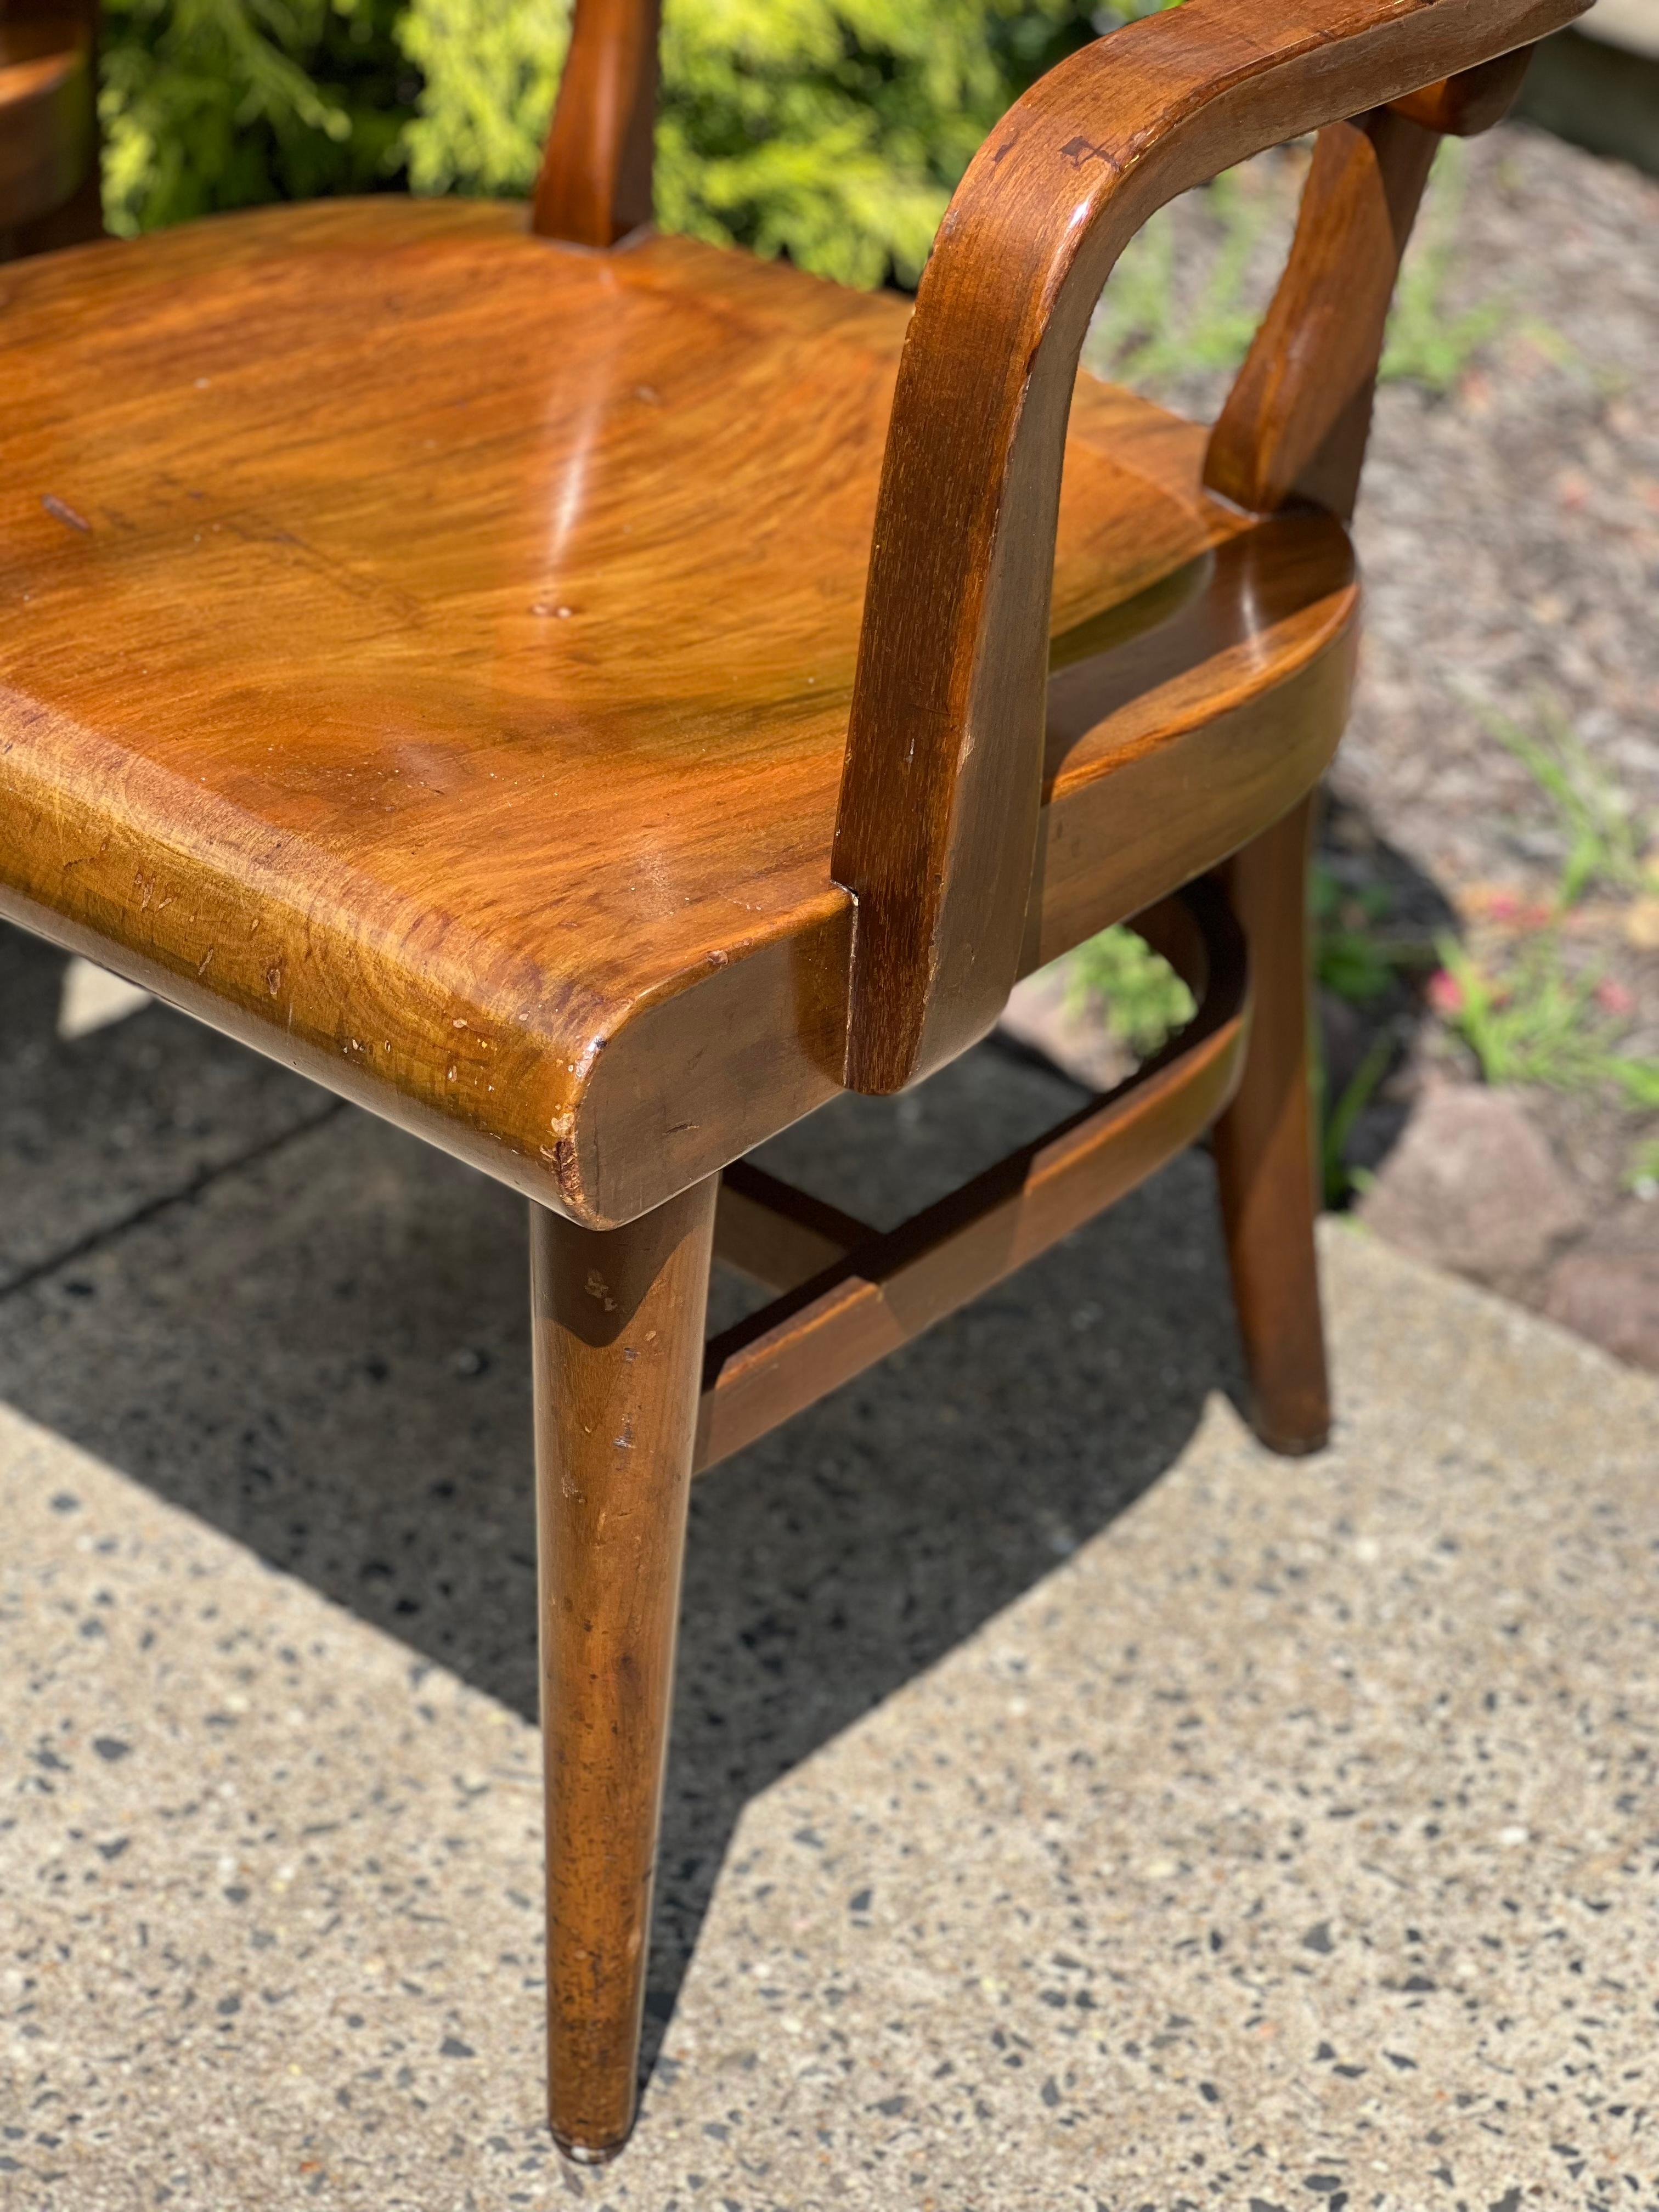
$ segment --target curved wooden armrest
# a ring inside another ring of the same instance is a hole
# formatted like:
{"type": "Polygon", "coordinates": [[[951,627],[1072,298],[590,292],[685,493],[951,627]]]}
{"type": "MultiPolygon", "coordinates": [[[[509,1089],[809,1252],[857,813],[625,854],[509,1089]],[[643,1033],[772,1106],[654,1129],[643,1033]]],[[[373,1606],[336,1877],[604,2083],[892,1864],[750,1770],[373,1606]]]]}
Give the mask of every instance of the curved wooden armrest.
{"type": "Polygon", "coordinates": [[[1583,10],[1580,0],[1191,0],[1130,26],[1067,58],[1021,100],[988,138],[951,203],[924,277],[899,372],[880,491],[832,870],[856,901],[846,1082],[860,1091],[893,1091],[954,1056],[993,1024],[1015,978],[1037,830],[1052,560],[1067,415],[1085,327],[1115,259],[1146,217],[1173,196],[1270,145],[1436,84],[1559,28],[1583,10]]]}

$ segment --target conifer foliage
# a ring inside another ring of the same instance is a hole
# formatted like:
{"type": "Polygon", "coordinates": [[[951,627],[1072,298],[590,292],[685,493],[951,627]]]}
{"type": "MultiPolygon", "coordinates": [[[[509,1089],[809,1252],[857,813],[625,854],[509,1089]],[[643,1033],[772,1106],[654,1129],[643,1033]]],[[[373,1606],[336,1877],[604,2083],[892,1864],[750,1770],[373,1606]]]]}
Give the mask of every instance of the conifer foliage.
{"type": "MultiPolygon", "coordinates": [[[[276,198],[405,186],[419,191],[519,195],[529,188],[568,38],[569,0],[106,0],[103,93],[106,204],[112,228],[127,234],[208,211],[276,198]]],[[[951,190],[984,133],[1018,92],[1068,49],[1160,0],[1129,0],[1112,14],[1076,0],[667,0],[657,185],[663,227],[790,258],[812,270],[857,285],[915,282],[951,190]]]]}

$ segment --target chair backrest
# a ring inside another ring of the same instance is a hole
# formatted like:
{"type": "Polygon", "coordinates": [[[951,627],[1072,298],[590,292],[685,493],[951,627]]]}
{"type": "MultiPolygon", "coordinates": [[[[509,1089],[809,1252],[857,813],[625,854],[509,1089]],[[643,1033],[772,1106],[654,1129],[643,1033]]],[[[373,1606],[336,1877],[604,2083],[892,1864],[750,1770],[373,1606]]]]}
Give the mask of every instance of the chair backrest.
{"type": "Polygon", "coordinates": [[[652,218],[654,123],[657,97],[661,0],[576,0],[570,42],[533,203],[532,226],[542,235],[599,248],[608,247],[652,218]]]}
{"type": "Polygon", "coordinates": [[[0,260],[94,237],[100,231],[95,102],[96,0],[0,0],[0,260]]]}

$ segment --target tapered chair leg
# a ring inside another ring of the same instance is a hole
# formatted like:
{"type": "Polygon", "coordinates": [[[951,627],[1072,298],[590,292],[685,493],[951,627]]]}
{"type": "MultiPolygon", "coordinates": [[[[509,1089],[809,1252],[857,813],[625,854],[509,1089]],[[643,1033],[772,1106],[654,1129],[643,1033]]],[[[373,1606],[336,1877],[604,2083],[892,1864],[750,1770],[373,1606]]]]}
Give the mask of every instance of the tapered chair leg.
{"type": "Polygon", "coordinates": [[[638,2052],[718,1176],[620,1231],[588,1231],[532,1206],[532,1227],[543,1729],[545,1772],[550,2121],[556,2140],[571,2157],[597,2164],[620,2149],[634,2122],[638,2052]]]}
{"type": "Polygon", "coordinates": [[[1298,1455],[1319,1449],[1329,1437],[1330,1401],[1314,1239],[1316,1211],[1315,1147],[1310,1076],[1310,951],[1306,896],[1315,806],[1311,796],[1236,854],[1223,871],[1226,889],[1249,948],[1254,1012],[1243,1076],[1234,1101],[1215,1126],[1213,1146],[1232,1283],[1250,1385],[1252,1423],[1262,1441],[1275,1451],[1298,1455]]]}

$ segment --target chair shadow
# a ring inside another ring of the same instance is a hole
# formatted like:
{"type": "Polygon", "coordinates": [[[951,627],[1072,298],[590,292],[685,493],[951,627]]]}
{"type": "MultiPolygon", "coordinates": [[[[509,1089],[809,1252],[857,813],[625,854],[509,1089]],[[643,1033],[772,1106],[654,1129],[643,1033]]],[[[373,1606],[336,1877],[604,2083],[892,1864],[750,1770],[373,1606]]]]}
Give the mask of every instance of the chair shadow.
{"type": "MultiPolygon", "coordinates": [[[[0,930],[0,1184],[27,1197],[19,1266],[0,1279],[0,1396],[378,1628],[533,1721],[538,1688],[524,1206],[503,1188],[361,1112],[331,1113],[317,1090],[159,1006],[72,1044],[49,1033],[63,957],[15,932],[0,930]],[[62,1264],[36,1252],[57,1218],[62,1264]]],[[[1207,1159],[1194,1152],[1015,1278],[697,1485],[694,1496],[647,2009],[647,2065],[653,2060],[744,1804],[959,1644],[1128,1507],[1180,1456],[1211,1392],[1242,1382],[1207,1159]]],[[[1066,1115],[1083,1095],[1048,1069],[992,1043],[898,1100],[841,1099],[764,1150],[766,1164],[880,1223],[896,1219],[1066,1115]]],[[[714,1304],[729,1320],[744,1293],[723,1280],[714,1304]]]]}
{"type": "Polygon", "coordinates": [[[1318,999],[1328,1112],[1355,1104],[1342,1154],[1346,1176],[1375,1175],[1405,1131],[1415,1094],[1413,1040],[1427,1018],[1425,987],[1437,962],[1436,940],[1461,933],[1461,923],[1442,890],[1410,858],[1380,834],[1361,805],[1329,793],[1321,811],[1318,854],[1327,896],[1335,902],[1325,922],[1327,956],[1322,963],[1330,976],[1350,978],[1346,993],[1322,986],[1318,999]]]}

